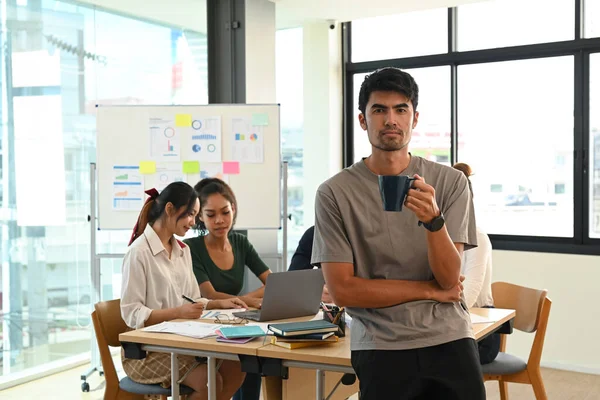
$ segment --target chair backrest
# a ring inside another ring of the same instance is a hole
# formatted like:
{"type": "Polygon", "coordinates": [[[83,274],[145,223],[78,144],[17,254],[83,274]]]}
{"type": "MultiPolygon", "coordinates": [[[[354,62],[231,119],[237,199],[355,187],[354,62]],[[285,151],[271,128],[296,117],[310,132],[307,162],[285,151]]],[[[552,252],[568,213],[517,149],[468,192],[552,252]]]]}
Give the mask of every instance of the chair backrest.
{"type": "Polygon", "coordinates": [[[126,331],[128,328],[122,319],[120,311],[120,299],[109,301],[101,302],[94,305],[95,311],[92,312],[92,320],[98,345],[106,383],[105,394],[105,399],[116,399],[120,391],[119,386],[119,380],[110,350],[109,346],[121,346],[118,338],[119,334],[126,331]]]}
{"type": "Polygon", "coordinates": [[[539,290],[525,287],[503,282],[494,282],[492,285],[492,292],[495,307],[516,310],[516,314],[514,322],[514,328],[526,332],[535,332],[538,328],[543,305],[547,295],[547,289],[539,290]]]}
{"type": "Polygon", "coordinates": [[[94,306],[96,312],[100,323],[100,327],[108,345],[115,347],[120,347],[121,345],[118,338],[120,334],[130,329],[127,326],[121,316],[120,303],[120,299],[96,303],[94,306]]]}

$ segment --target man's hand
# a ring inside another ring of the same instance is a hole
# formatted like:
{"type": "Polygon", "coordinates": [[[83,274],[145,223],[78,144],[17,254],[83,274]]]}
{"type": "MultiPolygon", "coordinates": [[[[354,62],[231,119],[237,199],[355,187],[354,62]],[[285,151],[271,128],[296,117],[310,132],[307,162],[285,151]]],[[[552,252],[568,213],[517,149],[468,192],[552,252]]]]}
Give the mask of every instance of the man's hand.
{"type": "Polygon", "coordinates": [[[248,306],[245,302],[238,298],[228,298],[230,299],[212,300],[208,303],[211,307],[208,308],[219,309],[231,309],[248,308],[248,306]]]}
{"type": "Polygon", "coordinates": [[[333,301],[331,295],[330,295],[326,285],[325,284],[323,290],[322,294],[321,301],[325,303],[332,303],[333,301]]]}
{"type": "Polygon", "coordinates": [[[195,319],[200,318],[204,310],[204,303],[186,303],[178,308],[178,313],[177,318],[188,319],[195,319]]]}
{"type": "Polygon", "coordinates": [[[435,198],[435,189],[426,183],[425,179],[416,174],[414,176],[415,180],[411,189],[409,189],[404,205],[409,209],[414,212],[420,221],[426,223],[430,223],[432,220],[440,215],[440,211],[435,198]]]}
{"type": "Polygon", "coordinates": [[[451,303],[460,301],[463,288],[462,282],[465,280],[465,276],[461,275],[458,283],[453,287],[447,290],[442,289],[436,281],[432,279],[431,283],[433,287],[432,298],[433,300],[444,303],[451,303]]]}

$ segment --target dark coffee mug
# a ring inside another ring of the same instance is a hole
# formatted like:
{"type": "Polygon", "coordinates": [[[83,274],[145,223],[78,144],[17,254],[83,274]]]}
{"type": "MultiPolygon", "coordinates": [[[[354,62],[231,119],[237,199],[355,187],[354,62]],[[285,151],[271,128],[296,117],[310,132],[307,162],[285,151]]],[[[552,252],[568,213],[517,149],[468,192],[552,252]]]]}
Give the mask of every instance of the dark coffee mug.
{"type": "Polygon", "coordinates": [[[403,175],[387,176],[382,176],[378,176],[380,193],[385,211],[389,211],[398,212],[402,211],[402,207],[409,189],[411,188],[415,178],[403,175]]]}

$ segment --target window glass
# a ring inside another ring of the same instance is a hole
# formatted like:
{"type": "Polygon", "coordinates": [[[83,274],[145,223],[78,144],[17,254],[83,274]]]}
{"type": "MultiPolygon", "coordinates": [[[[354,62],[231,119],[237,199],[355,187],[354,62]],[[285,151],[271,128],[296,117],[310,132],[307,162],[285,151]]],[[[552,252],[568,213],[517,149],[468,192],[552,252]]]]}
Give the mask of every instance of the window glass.
{"type": "MultiPolygon", "coordinates": [[[[600,238],[600,114],[597,112],[590,112],[590,133],[589,142],[590,146],[589,169],[589,175],[590,179],[589,184],[589,202],[590,208],[589,213],[590,217],[589,226],[589,236],[592,238],[600,238]]],[[[600,53],[590,55],[590,111],[600,109],[600,53]]]]}

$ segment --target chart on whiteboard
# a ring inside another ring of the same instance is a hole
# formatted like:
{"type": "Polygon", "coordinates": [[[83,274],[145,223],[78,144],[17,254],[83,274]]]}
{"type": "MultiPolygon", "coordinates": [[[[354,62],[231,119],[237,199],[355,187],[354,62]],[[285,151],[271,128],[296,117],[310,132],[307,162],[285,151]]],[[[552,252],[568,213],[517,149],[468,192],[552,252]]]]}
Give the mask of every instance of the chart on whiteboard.
{"type": "Polygon", "coordinates": [[[222,152],[221,117],[206,117],[204,118],[191,118],[191,126],[187,128],[185,134],[190,136],[184,151],[184,156],[186,160],[197,160],[201,162],[220,162],[222,159],[222,152]]]}
{"type": "Polygon", "coordinates": [[[144,192],[143,178],[138,166],[120,165],[113,165],[113,187],[112,208],[116,211],[121,211],[140,210],[143,204],[144,192]]]}
{"type": "Polygon", "coordinates": [[[263,126],[252,125],[251,118],[245,117],[236,117],[232,119],[232,127],[231,148],[232,160],[238,161],[244,163],[264,163],[264,151],[263,126]]]}
{"type": "Polygon", "coordinates": [[[181,128],[176,127],[174,119],[168,118],[153,117],[149,119],[149,128],[150,158],[156,161],[181,161],[180,137],[181,133],[179,131],[181,128]]]}

